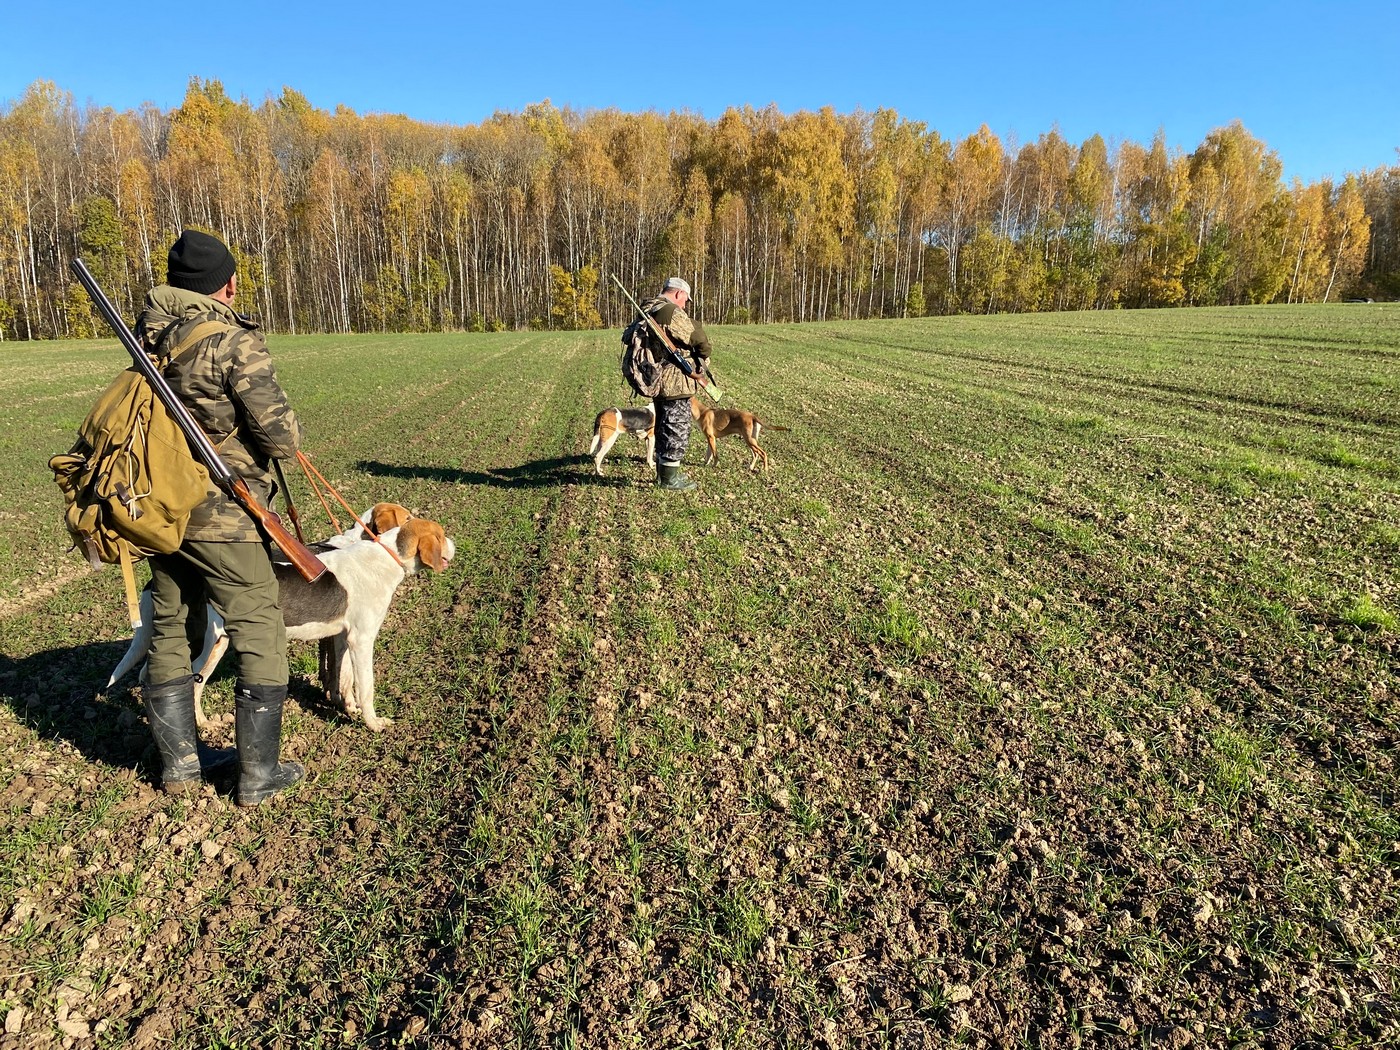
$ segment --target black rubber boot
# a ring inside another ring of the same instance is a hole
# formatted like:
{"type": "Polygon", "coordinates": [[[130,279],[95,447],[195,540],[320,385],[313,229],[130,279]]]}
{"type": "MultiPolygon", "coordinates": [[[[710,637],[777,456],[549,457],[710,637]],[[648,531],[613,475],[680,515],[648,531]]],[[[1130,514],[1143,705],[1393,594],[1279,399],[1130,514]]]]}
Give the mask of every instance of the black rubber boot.
{"type": "Polygon", "coordinates": [[[683,473],[679,464],[667,464],[663,463],[658,465],[658,479],[657,484],[660,489],[670,491],[695,491],[698,486],[683,473]]]}
{"type": "Polygon", "coordinates": [[[239,683],[235,689],[235,729],[240,771],[236,800],[239,806],[255,806],[287,789],[304,778],[306,770],[302,764],[294,761],[280,762],[279,755],[282,713],[288,686],[246,685],[239,683]]]}
{"type": "Polygon", "coordinates": [[[143,686],[142,695],[147,716],[162,764],[161,780],[164,790],[171,793],[186,793],[199,787],[202,775],[231,767],[236,757],[232,750],[207,748],[198,740],[195,712],[194,676],[190,675],[165,683],[143,686]]]}

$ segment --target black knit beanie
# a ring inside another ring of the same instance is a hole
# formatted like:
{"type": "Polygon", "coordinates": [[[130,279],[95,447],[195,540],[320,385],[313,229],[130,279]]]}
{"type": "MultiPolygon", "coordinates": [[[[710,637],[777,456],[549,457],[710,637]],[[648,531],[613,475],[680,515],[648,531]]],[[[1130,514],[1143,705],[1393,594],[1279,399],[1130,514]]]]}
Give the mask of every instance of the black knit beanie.
{"type": "Polygon", "coordinates": [[[224,244],[216,237],[194,230],[185,230],[170,248],[168,259],[168,285],[202,294],[211,294],[223,288],[236,270],[235,260],[224,244]]]}

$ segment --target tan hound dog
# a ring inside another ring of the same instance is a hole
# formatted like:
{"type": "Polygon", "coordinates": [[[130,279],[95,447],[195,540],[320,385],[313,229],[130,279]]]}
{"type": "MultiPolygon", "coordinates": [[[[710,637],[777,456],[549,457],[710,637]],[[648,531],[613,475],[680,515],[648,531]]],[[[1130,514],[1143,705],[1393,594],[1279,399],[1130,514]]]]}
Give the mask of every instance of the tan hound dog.
{"type": "Polygon", "coordinates": [[[751,412],[734,409],[710,408],[701,404],[697,397],[691,396],[690,401],[692,418],[696,421],[708,444],[707,465],[717,464],[717,443],[719,438],[730,435],[741,436],[753,454],[748,468],[753,471],[761,458],[765,472],[768,467],[768,454],[758,445],[758,438],[764,429],[787,432],[790,428],[765,424],[751,412]]]}

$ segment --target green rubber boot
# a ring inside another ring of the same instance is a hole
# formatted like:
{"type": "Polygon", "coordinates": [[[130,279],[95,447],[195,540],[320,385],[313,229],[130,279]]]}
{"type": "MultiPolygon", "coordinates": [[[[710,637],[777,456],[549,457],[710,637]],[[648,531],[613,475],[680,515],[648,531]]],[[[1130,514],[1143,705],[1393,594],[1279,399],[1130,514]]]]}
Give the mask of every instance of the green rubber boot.
{"type": "Polygon", "coordinates": [[[240,772],[235,802],[242,807],[255,806],[293,786],[305,777],[305,766],[295,761],[280,762],[279,755],[282,717],[287,686],[237,684],[235,690],[235,726],[240,772]]]}
{"type": "Polygon", "coordinates": [[[657,485],[660,489],[668,491],[694,491],[699,487],[683,473],[679,463],[659,463],[658,468],[658,476],[657,485]]]}
{"type": "Polygon", "coordinates": [[[170,682],[142,686],[143,703],[162,764],[161,780],[164,791],[175,794],[185,793],[199,788],[203,774],[214,773],[231,767],[236,758],[234,750],[208,748],[198,740],[195,712],[194,675],[188,675],[170,682]]]}

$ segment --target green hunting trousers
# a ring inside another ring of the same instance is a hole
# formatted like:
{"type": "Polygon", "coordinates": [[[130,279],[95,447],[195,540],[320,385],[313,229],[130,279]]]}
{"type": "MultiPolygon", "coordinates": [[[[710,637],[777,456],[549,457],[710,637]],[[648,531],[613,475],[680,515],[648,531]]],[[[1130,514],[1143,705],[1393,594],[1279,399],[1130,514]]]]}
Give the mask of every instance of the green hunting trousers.
{"type": "Polygon", "coordinates": [[[283,686],[288,682],[287,636],[279,601],[279,589],[266,545],[256,542],[214,542],[186,541],[175,554],[152,556],[153,633],[145,681],[159,685],[191,674],[193,660],[202,652],[207,619],[206,602],[211,603],[225,621],[230,646],[237,658],[237,681],[243,685],[283,686]]]}

